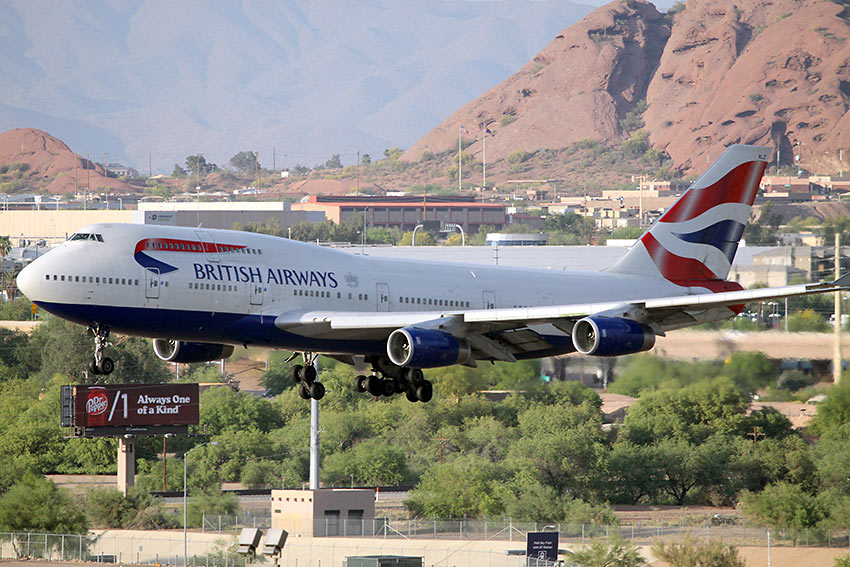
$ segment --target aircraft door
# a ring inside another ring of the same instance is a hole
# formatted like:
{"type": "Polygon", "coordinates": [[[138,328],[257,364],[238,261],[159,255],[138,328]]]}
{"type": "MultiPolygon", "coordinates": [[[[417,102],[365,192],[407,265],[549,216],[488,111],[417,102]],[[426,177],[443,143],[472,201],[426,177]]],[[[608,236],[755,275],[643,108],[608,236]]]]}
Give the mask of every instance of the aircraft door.
{"type": "Polygon", "coordinates": [[[160,296],[159,290],[160,278],[160,273],[158,268],[145,268],[145,295],[146,299],[158,299],[160,296]]]}
{"type": "Polygon", "coordinates": [[[388,284],[382,283],[377,283],[377,312],[389,312],[389,288],[388,284]]]}
{"type": "Polygon", "coordinates": [[[258,282],[251,282],[251,294],[250,301],[251,305],[258,306],[263,304],[264,296],[264,288],[262,283],[258,282]]]}
{"type": "Polygon", "coordinates": [[[195,231],[196,234],[201,242],[205,257],[207,261],[216,263],[220,262],[220,255],[216,244],[210,233],[203,231],[195,231]]]}
{"type": "Polygon", "coordinates": [[[483,305],[484,309],[496,309],[496,302],[495,293],[492,291],[483,291],[483,305]]]}

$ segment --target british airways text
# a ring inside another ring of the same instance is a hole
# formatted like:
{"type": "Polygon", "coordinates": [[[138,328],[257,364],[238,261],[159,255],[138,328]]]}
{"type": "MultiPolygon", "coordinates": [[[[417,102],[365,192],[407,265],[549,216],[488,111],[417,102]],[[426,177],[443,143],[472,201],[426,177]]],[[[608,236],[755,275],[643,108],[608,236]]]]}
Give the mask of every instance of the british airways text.
{"type": "Polygon", "coordinates": [[[268,268],[265,275],[261,268],[245,266],[204,264],[194,263],[195,277],[200,280],[239,282],[249,282],[271,284],[301,286],[311,286],[329,288],[335,288],[339,285],[334,272],[324,272],[312,270],[297,270],[274,268],[268,268]]]}

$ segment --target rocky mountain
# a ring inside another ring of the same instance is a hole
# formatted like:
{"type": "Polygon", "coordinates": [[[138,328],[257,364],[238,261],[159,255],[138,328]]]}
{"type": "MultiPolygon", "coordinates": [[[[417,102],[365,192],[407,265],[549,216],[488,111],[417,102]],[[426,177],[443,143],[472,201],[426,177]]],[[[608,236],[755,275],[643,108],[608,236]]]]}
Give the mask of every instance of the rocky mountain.
{"type": "Polygon", "coordinates": [[[850,147],[850,126],[847,112],[850,101],[850,12],[843,3],[818,0],[757,0],[743,4],[729,0],[691,0],[663,15],[644,0],[618,0],[598,9],[560,33],[520,71],[455,112],[410,148],[404,157],[416,161],[427,150],[435,153],[456,147],[461,125],[474,143],[465,151],[481,161],[484,143],[480,135],[488,129],[495,134],[486,140],[487,161],[505,158],[519,149],[526,152],[565,147],[587,138],[615,144],[634,132],[633,121],[623,120],[646,106],[642,118],[651,143],[671,156],[676,167],[688,171],[699,171],[729,143],[765,144],[779,149],[779,161],[789,165],[799,150],[803,165],[814,171],[837,170],[838,148],[850,147]]]}
{"type": "Polygon", "coordinates": [[[146,170],[150,148],[155,172],[168,173],[188,155],[201,151],[207,160],[223,165],[240,150],[259,151],[262,166],[285,165],[324,163],[333,154],[341,154],[344,163],[354,163],[357,151],[380,156],[385,148],[410,145],[453,109],[517,70],[560,29],[587,14],[592,7],[563,0],[455,1],[412,0],[400,3],[393,0],[343,1],[309,0],[230,2],[163,2],[159,0],[72,0],[57,2],[5,1],[0,6],[0,130],[34,126],[61,138],[78,152],[109,153],[110,160],[146,170]]]}
{"type": "Polygon", "coordinates": [[[125,191],[130,187],[118,179],[107,176],[103,166],[76,154],[62,141],[45,132],[31,128],[22,128],[7,131],[0,134],[0,181],[3,185],[0,191],[9,190],[16,192],[15,185],[20,184],[22,191],[39,193],[68,194],[81,193],[88,188],[93,192],[110,191],[125,191]]]}

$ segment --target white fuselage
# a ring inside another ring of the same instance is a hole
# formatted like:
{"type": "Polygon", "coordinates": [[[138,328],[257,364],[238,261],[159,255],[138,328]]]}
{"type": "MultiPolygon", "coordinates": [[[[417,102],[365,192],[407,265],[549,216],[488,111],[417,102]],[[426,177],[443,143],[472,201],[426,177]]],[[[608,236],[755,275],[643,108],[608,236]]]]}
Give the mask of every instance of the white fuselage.
{"type": "Polygon", "coordinates": [[[27,266],[19,277],[19,286],[30,299],[48,311],[82,324],[103,323],[118,332],[148,337],[363,354],[382,350],[387,332],[325,330],[304,335],[279,323],[291,314],[301,312],[422,312],[450,314],[470,310],[635,300],[644,297],[678,296],[690,291],[661,278],[597,272],[534,270],[366,257],[281,238],[247,232],[124,224],[97,224],[80,229],[78,235],[27,266]]]}

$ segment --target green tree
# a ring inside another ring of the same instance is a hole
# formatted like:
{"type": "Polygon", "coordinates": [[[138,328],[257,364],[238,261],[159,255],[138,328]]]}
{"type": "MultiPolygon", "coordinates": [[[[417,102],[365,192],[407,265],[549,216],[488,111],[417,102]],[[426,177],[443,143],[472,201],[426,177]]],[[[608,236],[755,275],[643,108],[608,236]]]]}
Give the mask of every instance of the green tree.
{"type": "Polygon", "coordinates": [[[222,492],[219,486],[214,486],[199,494],[193,495],[188,503],[187,518],[189,525],[194,526],[201,526],[202,521],[204,516],[230,515],[235,514],[238,510],[239,505],[237,497],[232,493],[226,493],[222,492]]]}
{"type": "Polygon", "coordinates": [[[410,491],[406,506],[416,514],[444,518],[460,518],[467,515],[476,517],[503,513],[503,504],[500,491],[501,484],[506,478],[506,471],[500,466],[479,457],[463,456],[446,463],[433,465],[423,474],[419,484],[414,490],[410,491]]]}
{"type": "Polygon", "coordinates": [[[737,548],[724,544],[720,541],[700,541],[688,533],[682,540],[671,542],[666,542],[662,539],[655,540],[651,548],[651,552],[654,557],[663,561],[673,567],[746,567],[746,563],[739,555],[737,548]]]}
{"type": "Polygon", "coordinates": [[[175,162],[173,170],[171,174],[171,177],[185,177],[187,174],[186,170],[178,164],[176,163],[175,162]]]}
{"type": "Polygon", "coordinates": [[[828,390],[826,400],[820,404],[810,426],[810,431],[818,435],[824,435],[841,427],[850,423],[850,380],[845,376],[841,383],[833,386],[828,390]]]}
{"type": "Polygon", "coordinates": [[[35,531],[52,533],[83,534],[88,531],[88,522],[80,504],[73,499],[66,490],[58,488],[53,482],[40,476],[28,475],[13,486],[0,498],[0,530],[8,532],[19,531],[35,531]]]}
{"type": "Polygon", "coordinates": [[[804,491],[800,486],[786,482],[780,482],[768,486],[759,493],[744,492],[741,497],[740,504],[743,511],[763,525],[771,527],[787,529],[802,529],[816,526],[824,518],[824,512],[814,496],[804,491]]]}
{"type": "Polygon", "coordinates": [[[595,540],[580,550],[568,552],[568,560],[577,567],[639,567],[647,564],[646,560],[640,555],[639,549],[635,544],[620,537],[615,537],[608,541],[595,540]]]}
{"type": "Polygon", "coordinates": [[[280,424],[279,418],[268,400],[256,398],[244,392],[237,392],[228,387],[215,387],[206,391],[201,395],[200,404],[200,423],[208,435],[214,435],[227,430],[236,431],[252,429],[267,432],[280,424]]]}
{"type": "Polygon", "coordinates": [[[763,353],[756,351],[736,351],[727,359],[723,368],[723,374],[728,377],[741,389],[748,392],[754,392],[770,384],[776,376],[776,368],[774,363],[763,353]]]}
{"type": "MultiPolygon", "coordinates": [[[[416,246],[432,246],[436,244],[436,240],[432,234],[421,229],[416,232],[416,246]]],[[[399,244],[401,246],[412,246],[413,232],[411,231],[403,234],[399,244]]]]}
{"type": "Polygon", "coordinates": [[[258,165],[256,152],[250,151],[241,151],[233,156],[230,160],[230,165],[238,171],[244,174],[253,174],[258,165]]]}
{"type": "Polygon", "coordinates": [[[398,161],[400,159],[404,152],[401,148],[395,147],[384,150],[384,155],[386,159],[392,162],[398,161]]]}
{"type": "Polygon", "coordinates": [[[337,486],[347,486],[353,477],[355,483],[364,486],[397,485],[407,480],[408,472],[405,456],[399,448],[386,443],[380,439],[371,439],[356,444],[351,449],[331,454],[324,459],[323,466],[323,475],[327,483],[337,486]]]}
{"type": "Polygon", "coordinates": [[[258,460],[246,463],[242,470],[241,477],[241,482],[247,487],[252,489],[269,488],[276,488],[281,486],[282,478],[280,464],[272,461],[264,460],[258,460]]]}
{"type": "Polygon", "coordinates": [[[850,567],[850,554],[846,555],[842,555],[835,558],[834,561],[833,567],[850,567]]]}
{"type": "Polygon", "coordinates": [[[566,494],[574,498],[588,499],[602,480],[606,450],[601,411],[591,403],[585,402],[580,405],[564,405],[556,407],[533,406],[518,416],[519,439],[511,446],[511,452],[521,468],[544,484],[552,487],[560,494],[566,494]]]}
{"type": "Polygon", "coordinates": [[[201,177],[217,170],[218,166],[212,162],[207,162],[203,155],[195,154],[186,157],[185,162],[186,169],[190,175],[201,175],[201,177]]]}
{"type": "Polygon", "coordinates": [[[343,165],[340,159],[340,154],[332,154],[332,157],[326,161],[325,166],[326,169],[342,169],[343,165]]]}
{"type": "Polygon", "coordinates": [[[829,330],[829,325],[823,317],[812,309],[806,309],[802,311],[793,313],[788,316],[788,328],[790,332],[825,332],[829,330]]]}

